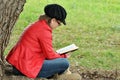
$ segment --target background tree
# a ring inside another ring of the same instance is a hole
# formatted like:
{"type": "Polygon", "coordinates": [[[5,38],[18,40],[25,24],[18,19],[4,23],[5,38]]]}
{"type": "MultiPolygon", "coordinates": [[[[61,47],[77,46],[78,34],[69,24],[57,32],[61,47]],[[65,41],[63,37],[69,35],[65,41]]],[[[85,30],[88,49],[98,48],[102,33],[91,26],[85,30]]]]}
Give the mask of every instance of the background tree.
{"type": "Polygon", "coordinates": [[[4,59],[4,53],[5,49],[7,46],[8,45],[11,33],[12,30],[14,25],[16,22],[19,16],[23,9],[24,5],[26,1],[27,0],[0,0],[0,76],[3,76],[4,74],[4,66],[5,68],[4,59]]]}

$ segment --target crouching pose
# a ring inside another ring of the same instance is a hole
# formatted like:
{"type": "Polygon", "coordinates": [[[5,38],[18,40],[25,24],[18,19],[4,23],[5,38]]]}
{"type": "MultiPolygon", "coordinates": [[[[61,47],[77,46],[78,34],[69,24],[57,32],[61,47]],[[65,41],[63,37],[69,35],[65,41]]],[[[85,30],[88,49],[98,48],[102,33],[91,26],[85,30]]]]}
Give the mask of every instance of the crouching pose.
{"type": "MultiPolygon", "coordinates": [[[[59,54],[54,51],[52,44],[52,30],[53,30],[59,26],[60,26],[62,22],[65,26],[66,24],[65,20],[67,15],[67,14],[65,9],[61,6],[57,4],[50,4],[45,6],[44,11],[45,14],[42,15],[38,18],[40,19],[36,21],[27,27],[22,34],[19,40],[16,44],[11,50],[7,56],[6,59],[13,67],[13,74],[18,75],[22,75],[26,76],[30,78],[48,78],[56,74],[62,74],[65,72],[69,74],[71,74],[70,73],[68,69],[69,65],[69,61],[67,59],[67,55],[65,54],[59,54]]],[[[61,75],[65,78],[67,77],[65,76],[61,75]]],[[[72,77],[69,75],[71,79],[72,78],[74,77],[72,77]]],[[[72,80],[75,80],[76,76],[75,78],[72,80]]],[[[75,76],[74,74],[73,76],[75,76]]]]}

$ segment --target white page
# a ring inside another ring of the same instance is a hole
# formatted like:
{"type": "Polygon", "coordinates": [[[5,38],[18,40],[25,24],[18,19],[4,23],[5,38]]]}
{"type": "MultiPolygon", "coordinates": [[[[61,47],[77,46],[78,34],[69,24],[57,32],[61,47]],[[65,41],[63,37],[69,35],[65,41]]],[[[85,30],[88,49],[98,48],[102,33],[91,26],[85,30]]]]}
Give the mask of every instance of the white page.
{"type": "Polygon", "coordinates": [[[78,47],[74,44],[70,44],[72,45],[69,45],[58,50],[56,52],[61,54],[64,53],[72,51],[78,49],[78,47]]]}

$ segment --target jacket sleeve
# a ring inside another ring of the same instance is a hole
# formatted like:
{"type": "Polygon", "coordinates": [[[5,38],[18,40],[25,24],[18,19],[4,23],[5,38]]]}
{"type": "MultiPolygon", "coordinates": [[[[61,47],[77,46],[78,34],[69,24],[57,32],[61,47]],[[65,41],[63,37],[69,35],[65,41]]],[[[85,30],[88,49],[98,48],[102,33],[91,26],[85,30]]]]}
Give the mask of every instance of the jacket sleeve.
{"type": "Polygon", "coordinates": [[[66,58],[66,55],[61,55],[55,52],[52,45],[52,35],[50,31],[44,31],[42,35],[39,35],[39,43],[42,50],[42,52],[44,55],[46,59],[50,59],[61,58],[66,58]]]}

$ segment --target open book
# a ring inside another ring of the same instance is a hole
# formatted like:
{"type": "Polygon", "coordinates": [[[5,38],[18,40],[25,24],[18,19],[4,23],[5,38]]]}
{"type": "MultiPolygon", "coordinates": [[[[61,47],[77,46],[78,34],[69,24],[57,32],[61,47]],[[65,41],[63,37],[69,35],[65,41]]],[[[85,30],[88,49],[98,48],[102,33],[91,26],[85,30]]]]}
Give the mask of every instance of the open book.
{"type": "Polygon", "coordinates": [[[74,51],[78,49],[78,47],[74,44],[70,44],[72,45],[69,45],[58,50],[56,52],[60,54],[64,54],[65,53],[74,51]]]}

